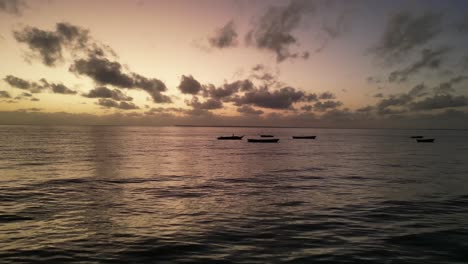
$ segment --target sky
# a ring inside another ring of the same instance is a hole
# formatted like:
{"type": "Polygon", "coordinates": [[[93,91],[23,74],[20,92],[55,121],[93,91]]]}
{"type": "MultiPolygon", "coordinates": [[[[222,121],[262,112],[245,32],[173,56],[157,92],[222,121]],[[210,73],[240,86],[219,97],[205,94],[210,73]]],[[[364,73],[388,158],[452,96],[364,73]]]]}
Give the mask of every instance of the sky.
{"type": "Polygon", "coordinates": [[[231,125],[353,128],[468,128],[468,2],[463,0],[434,1],[328,0],[284,0],[280,1],[212,0],[187,1],[103,0],[62,1],[56,0],[0,0],[0,124],[75,125],[231,125]]]}

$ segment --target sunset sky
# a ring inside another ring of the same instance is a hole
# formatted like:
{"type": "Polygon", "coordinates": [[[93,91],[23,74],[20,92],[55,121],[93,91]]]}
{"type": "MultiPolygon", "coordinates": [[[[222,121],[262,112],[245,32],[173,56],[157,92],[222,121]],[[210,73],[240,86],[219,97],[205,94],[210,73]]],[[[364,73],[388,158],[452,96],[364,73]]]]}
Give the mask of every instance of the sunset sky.
{"type": "Polygon", "coordinates": [[[370,1],[360,0],[338,1],[250,1],[244,0],[204,1],[120,1],[0,0],[0,124],[62,124],[71,125],[94,124],[131,125],[257,125],[315,127],[468,128],[468,1],[370,1]]]}

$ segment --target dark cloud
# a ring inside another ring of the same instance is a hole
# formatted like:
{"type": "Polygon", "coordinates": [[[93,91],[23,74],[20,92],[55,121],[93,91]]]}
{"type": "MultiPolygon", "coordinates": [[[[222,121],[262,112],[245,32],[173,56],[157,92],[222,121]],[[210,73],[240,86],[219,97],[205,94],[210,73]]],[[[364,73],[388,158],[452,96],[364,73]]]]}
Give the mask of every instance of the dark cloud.
{"type": "Polygon", "coordinates": [[[180,91],[184,94],[190,94],[194,95],[199,93],[202,88],[201,84],[192,76],[190,75],[188,76],[182,75],[182,78],[180,83],[178,87],[180,91]]]}
{"type": "Polygon", "coordinates": [[[88,76],[100,85],[111,85],[117,87],[131,89],[141,89],[147,92],[152,98],[155,103],[168,103],[172,102],[171,98],[161,93],[167,90],[167,89],[164,83],[158,79],[145,77],[135,73],[124,73],[122,65],[118,62],[101,57],[91,56],[86,59],[81,59],[75,60],[74,64],[70,66],[69,71],[82,75],[88,76]]]}
{"type": "Polygon", "coordinates": [[[407,94],[401,94],[399,95],[391,95],[387,98],[383,99],[378,102],[376,106],[379,114],[383,114],[394,113],[391,108],[396,107],[401,107],[405,106],[409,103],[414,99],[413,97],[407,94]]]}
{"type": "Polygon", "coordinates": [[[62,84],[51,84],[52,91],[55,93],[64,94],[76,94],[77,92],[73,90],[69,89],[69,88],[62,84]]]}
{"type": "Polygon", "coordinates": [[[376,94],[372,97],[378,98],[382,98],[385,96],[381,93],[378,93],[376,94]]]}
{"type": "Polygon", "coordinates": [[[445,55],[450,51],[448,48],[440,48],[436,50],[427,49],[422,50],[421,54],[421,58],[417,61],[403,69],[391,72],[388,78],[389,82],[403,82],[408,80],[412,76],[418,73],[424,69],[436,69],[440,68],[440,66],[443,60],[445,55]]]}
{"type": "Polygon", "coordinates": [[[33,54],[39,56],[44,64],[48,66],[54,66],[63,61],[63,53],[66,48],[74,54],[80,52],[102,54],[103,51],[96,42],[91,39],[88,31],[77,26],[72,25],[68,23],[57,23],[55,31],[49,31],[43,30],[33,27],[25,27],[18,31],[14,31],[13,34],[16,40],[21,43],[25,43],[29,47],[33,54]]]}
{"type": "Polygon", "coordinates": [[[362,113],[369,113],[371,112],[376,108],[372,106],[367,106],[365,107],[359,108],[355,111],[362,113]]]}
{"type": "Polygon", "coordinates": [[[275,109],[293,109],[293,104],[301,101],[305,100],[307,95],[303,92],[294,88],[290,87],[285,87],[278,90],[269,91],[267,87],[263,87],[246,92],[243,96],[239,96],[233,99],[235,105],[240,106],[247,104],[255,105],[259,107],[275,109]]]}
{"type": "Polygon", "coordinates": [[[261,64],[258,64],[252,68],[251,71],[249,78],[254,79],[261,81],[266,85],[270,86],[274,84],[281,85],[281,84],[278,80],[279,71],[278,68],[274,74],[269,68],[268,68],[261,64]]]}
{"type": "Polygon", "coordinates": [[[368,78],[366,79],[368,83],[378,84],[382,82],[382,80],[378,77],[372,76],[368,76],[370,77],[366,77],[368,78]]]}
{"type": "Polygon", "coordinates": [[[152,108],[145,112],[146,115],[155,115],[163,113],[165,114],[170,113],[183,113],[188,110],[187,109],[181,108],[170,107],[166,108],[160,107],[156,107],[158,108],[152,108]]]}
{"type": "Polygon", "coordinates": [[[4,79],[4,81],[8,83],[11,86],[19,89],[26,90],[27,90],[33,93],[38,93],[47,88],[40,84],[34,82],[30,82],[25,80],[21,78],[10,75],[7,75],[4,79]]]}
{"type": "Polygon", "coordinates": [[[468,31],[468,13],[466,13],[461,20],[456,26],[458,31],[463,33],[467,33],[468,31]]]}
{"type": "Polygon", "coordinates": [[[130,114],[119,112],[104,115],[76,114],[61,112],[36,112],[0,111],[0,124],[35,125],[134,125],[156,125],[154,126],[181,124],[188,125],[233,125],[272,126],[315,127],[344,128],[389,128],[438,129],[445,128],[468,129],[468,113],[459,110],[449,109],[441,112],[419,113],[408,115],[398,115],[376,116],[366,112],[351,111],[347,109],[335,109],[327,112],[320,116],[303,112],[296,114],[285,115],[277,114],[255,115],[221,116],[211,114],[207,110],[192,111],[193,114],[186,113],[181,115],[163,111],[149,114],[130,114]]]}
{"type": "Polygon", "coordinates": [[[118,102],[114,100],[105,98],[102,98],[98,100],[97,104],[104,107],[109,108],[115,108],[125,110],[139,109],[139,107],[132,103],[126,102],[124,101],[118,102]]]}
{"type": "Polygon", "coordinates": [[[83,95],[84,97],[93,98],[103,98],[112,99],[116,101],[131,101],[134,99],[133,98],[126,95],[120,90],[118,89],[110,89],[106,87],[102,86],[103,87],[97,87],[89,91],[88,93],[83,95]]]}
{"type": "Polygon", "coordinates": [[[462,82],[468,80],[468,76],[463,75],[459,75],[445,82],[440,83],[439,85],[433,88],[435,94],[449,94],[455,92],[455,90],[453,87],[453,86],[462,82]]]}
{"type": "Polygon", "coordinates": [[[33,95],[29,93],[25,92],[23,92],[23,93],[19,95],[22,97],[32,97],[33,95]]]}
{"type": "Polygon", "coordinates": [[[327,100],[330,99],[335,99],[336,97],[333,93],[329,92],[325,92],[321,94],[320,94],[318,98],[321,99],[327,100]]]}
{"type": "Polygon", "coordinates": [[[301,110],[308,112],[312,111],[313,110],[313,106],[311,105],[303,105],[301,108],[301,110]]]}
{"type": "Polygon", "coordinates": [[[415,86],[408,92],[408,95],[413,98],[420,97],[427,95],[427,87],[423,84],[419,84],[415,86]]]}
{"type": "Polygon", "coordinates": [[[16,111],[20,112],[38,112],[42,111],[42,108],[31,107],[33,108],[29,108],[19,109],[16,111]]]}
{"type": "Polygon", "coordinates": [[[209,110],[220,109],[223,107],[223,103],[221,101],[214,99],[210,98],[203,102],[199,102],[199,101],[198,97],[194,96],[191,101],[186,101],[187,105],[191,106],[194,110],[209,110]]]}
{"type": "Polygon", "coordinates": [[[252,69],[252,71],[263,71],[265,68],[266,67],[262,64],[259,64],[255,65],[252,69]]]}
{"type": "Polygon", "coordinates": [[[11,86],[16,88],[23,89],[25,90],[30,89],[31,85],[28,81],[25,80],[11,75],[7,75],[4,79],[4,81],[8,83],[11,86]]]}
{"type": "Polygon", "coordinates": [[[360,1],[346,0],[341,1],[325,1],[319,6],[321,9],[318,13],[324,17],[319,22],[321,26],[319,34],[319,39],[316,41],[320,43],[320,46],[314,50],[317,53],[322,52],[329,44],[333,40],[339,37],[349,30],[351,26],[351,19],[353,16],[353,11],[360,1]]]}
{"type": "Polygon", "coordinates": [[[311,94],[309,94],[305,96],[305,101],[310,102],[317,101],[319,100],[319,96],[317,94],[313,93],[311,94]]]}
{"type": "Polygon", "coordinates": [[[23,10],[28,6],[24,0],[0,0],[0,12],[3,12],[15,15],[21,15],[23,10]]]}
{"type": "Polygon", "coordinates": [[[314,107],[314,110],[320,112],[329,111],[327,110],[335,109],[343,105],[343,103],[339,101],[338,101],[326,100],[328,101],[320,102],[316,102],[313,107],[314,107]]]}
{"type": "Polygon", "coordinates": [[[6,91],[0,90],[0,98],[11,98],[11,95],[6,91]]]}
{"type": "Polygon", "coordinates": [[[466,106],[468,102],[466,96],[455,96],[451,94],[451,85],[462,81],[467,78],[464,76],[459,76],[443,83],[434,89],[434,94],[429,97],[428,88],[423,84],[416,85],[406,93],[394,95],[391,95],[379,101],[376,105],[377,112],[383,115],[388,114],[403,113],[411,111],[421,111],[466,106]],[[425,99],[418,100],[423,97],[425,99]]]}
{"type": "Polygon", "coordinates": [[[226,25],[219,29],[217,29],[214,35],[208,39],[211,46],[217,48],[224,48],[236,46],[238,41],[237,40],[238,35],[236,31],[234,22],[231,19],[226,25]]]}
{"type": "Polygon", "coordinates": [[[293,34],[293,31],[299,27],[301,21],[306,14],[314,13],[315,7],[312,1],[304,0],[293,0],[286,6],[272,6],[259,19],[252,30],[246,35],[246,40],[248,44],[252,44],[259,49],[263,49],[275,52],[277,61],[281,62],[289,58],[295,58],[299,55],[290,51],[290,46],[297,44],[298,40],[293,34]]]}
{"type": "Polygon", "coordinates": [[[32,93],[39,93],[44,91],[49,90],[54,93],[63,94],[76,94],[77,92],[73,90],[62,84],[50,83],[43,78],[38,82],[40,83],[32,82],[28,81],[21,78],[10,75],[7,75],[4,79],[10,86],[21,89],[26,90],[32,93]]]}
{"type": "Polygon", "coordinates": [[[402,11],[395,14],[389,18],[385,31],[376,47],[372,49],[379,57],[383,58],[386,62],[391,63],[400,59],[411,51],[419,47],[424,45],[437,36],[441,31],[442,14],[438,13],[428,12],[417,15],[402,11]]]}
{"type": "Polygon", "coordinates": [[[250,80],[246,79],[245,80],[241,80],[235,81],[231,83],[226,83],[221,87],[216,88],[213,85],[205,86],[203,91],[203,95],[206,97],[210,97],[219,100],[227,101],[231,99],[230,97],[235,94],[239,92],[241,92],[250,91],[254,89],[254,85],[250,80]]]}
{"type": "Polygon", "coordinates": [[[448,108],[453,107],[457,107],[468,106],[468,99],[464,96],[454,96],[450,94],[446,94],[444,95],[436,95],[432,97],[425,98],[424,100],[412,103],[410,106],[410,110],[428,110],[448,108]]]}
{"type": "Polygon", "coordinates": [[[242,106],[237,108],[237,112],[247,115],[260,115],[264,113],[262,110],[258,110],[250,106],[246,105],[242,106]]]}

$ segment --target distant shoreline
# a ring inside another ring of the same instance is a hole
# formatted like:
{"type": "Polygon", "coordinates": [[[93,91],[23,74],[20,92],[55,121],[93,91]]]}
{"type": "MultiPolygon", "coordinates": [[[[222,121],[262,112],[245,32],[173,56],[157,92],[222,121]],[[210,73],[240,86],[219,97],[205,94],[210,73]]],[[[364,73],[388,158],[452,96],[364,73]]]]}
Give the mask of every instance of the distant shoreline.
{"type": "Polygon", "coordinates": [[[201,128],[205,127],[210,128],[268,128],[291,129],[354,129],[377,130],[455,130],[468,131],[468,128],[390,128],[354,127],[311,127],[289,126],[262,126],[240,125],[183,125],[179,124],[173,125],[163,125],[159,126],[155,125],[123,125],[101,124],[78,124],[74,125],[68,124],[0,124],[0,126],[31,126],[54,127],[197,127],[201,128]]]}

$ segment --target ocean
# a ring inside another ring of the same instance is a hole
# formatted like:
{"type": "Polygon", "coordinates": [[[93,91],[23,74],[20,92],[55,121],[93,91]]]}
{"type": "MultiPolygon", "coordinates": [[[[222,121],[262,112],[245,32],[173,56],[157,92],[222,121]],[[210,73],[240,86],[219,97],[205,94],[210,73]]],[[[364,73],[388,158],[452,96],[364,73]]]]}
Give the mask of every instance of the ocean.
{"type": "Polygon", "coordinates": [[[468,263],[468,132],[460,130],[300,129],[296,128],[176,127],[61,126],[0,126],[0,263],[360,263],[468,263]],[[246,139],[262,133],[272,134],[281,140],[275,144],[261,144],[247,143],[246,139]],[[234,134],[247,136],[241,141],[218,141],[215,137],[234,134]],[[416,135],[436,138],[435,143],[418,143],[409,137],[416,135]],[[316,140],[292,140],[292,135],[317,135],[316,140]]]}

